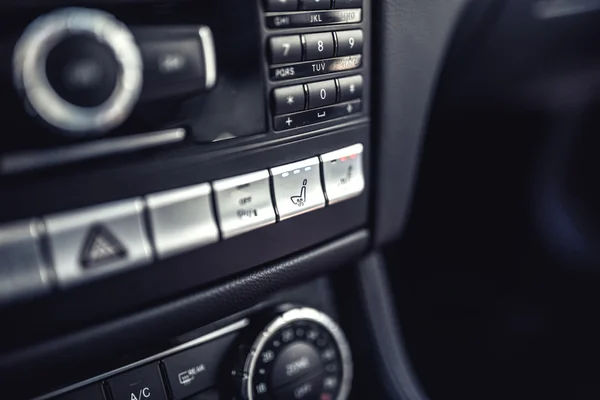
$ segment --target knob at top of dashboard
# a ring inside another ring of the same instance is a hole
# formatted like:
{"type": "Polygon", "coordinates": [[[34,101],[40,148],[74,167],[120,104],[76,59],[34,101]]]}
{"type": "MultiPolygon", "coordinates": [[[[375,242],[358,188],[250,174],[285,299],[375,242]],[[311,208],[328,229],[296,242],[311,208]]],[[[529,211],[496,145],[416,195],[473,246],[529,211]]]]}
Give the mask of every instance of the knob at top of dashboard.
{"type": "Polygon", "coordinates": [[[132,34],[126,26],[109,13],[97,10],[82,8],[66,8],[39,17],[27,27],[16,45],[13,57],[13,69],[15,85],[31,106],[32,110],[49,124],[70,136],[83,137],[101,134],[122,124],[131,113],[139,97],[143,82],[143,64],[141,54],[132,34]]]}
{"type": "Polygon", "coordinates": [[[349,346],[341,329],[328,315],[311,308],[294,308],[280,315],[268,324],[251,346],[251,350],[238,370],[233,373],[241,387],[242,398],[249,400],[345,400],[349,394],[352,377],[352,362],[349,346]]]}

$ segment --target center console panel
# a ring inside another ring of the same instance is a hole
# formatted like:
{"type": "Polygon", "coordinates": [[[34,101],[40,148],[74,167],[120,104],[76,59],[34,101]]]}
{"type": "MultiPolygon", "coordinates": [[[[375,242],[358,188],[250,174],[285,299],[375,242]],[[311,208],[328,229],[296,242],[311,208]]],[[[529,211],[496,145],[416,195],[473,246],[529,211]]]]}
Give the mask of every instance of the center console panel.
{"type": "Polygon", "coordinates": [[[368,227],[372,153],[369,112],[370,80],[370,2],[353,0],[252,2],[227,0],[212,4],[184,0],[171,2],[99,1],[91,2],[3,2],[0,6],[1,98],[5,109],[0,118],[6,129],[0,140],[0,316],[6,322],[0,350],[17,349],[183,295],[368,227]]]}

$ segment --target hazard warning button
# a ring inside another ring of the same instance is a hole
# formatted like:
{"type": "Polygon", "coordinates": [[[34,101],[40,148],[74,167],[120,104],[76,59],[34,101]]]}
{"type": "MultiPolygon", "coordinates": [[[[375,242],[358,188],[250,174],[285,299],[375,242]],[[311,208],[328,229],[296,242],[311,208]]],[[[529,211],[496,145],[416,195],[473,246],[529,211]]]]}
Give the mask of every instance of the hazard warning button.
{"type": "Polygon", "coordinates": [[[152,260],[152,253],[143,220],[144,202],[140,199],[130,199],[74,211],[52,215],[44,219],[49,240],[51,256],[59,285],[65,287],[119,272],[127,268],[137,267],[149,264],[152,260]]]}
{"type": "Polygon", "coordinates": [[[123,245],[110,231],[110,230],[102,225],[95,225],[90,230],[81,253],[81,265],[84,267],[93,267],[101,265],[123,259],[127,258],[127,250],[123,245]]]}

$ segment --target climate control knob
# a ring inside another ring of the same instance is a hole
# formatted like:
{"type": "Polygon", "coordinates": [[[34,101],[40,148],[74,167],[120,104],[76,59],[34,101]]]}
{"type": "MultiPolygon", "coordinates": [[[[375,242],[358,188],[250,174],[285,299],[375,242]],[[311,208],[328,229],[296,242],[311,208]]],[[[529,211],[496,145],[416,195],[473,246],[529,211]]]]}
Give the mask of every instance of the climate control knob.
{"type": "Polygon", "coordinates": [[[133,35],[127,27],[110,14],[103,11],[83,8],[66,8],[39,17],[27,27],[16,45],[13,57],[14,82],[18,90],[30,105],[30,109],[48,124],[71,136],[83,137],[101,134],[118,126],[127,119],[139,98],[143,83],[143,63],[141,54],[133,35]]]}
{"type": "Polygon", "coordinates": [[[294,308],[278,316],[262,331],[251,346],[250,352],[238,370],[233,373],[241,387],[242,399],[251,400],[345,400],[349,395],[353,370],[350,349],[343,333],[337,324],[326,314],[311,308],[294,308]]]}

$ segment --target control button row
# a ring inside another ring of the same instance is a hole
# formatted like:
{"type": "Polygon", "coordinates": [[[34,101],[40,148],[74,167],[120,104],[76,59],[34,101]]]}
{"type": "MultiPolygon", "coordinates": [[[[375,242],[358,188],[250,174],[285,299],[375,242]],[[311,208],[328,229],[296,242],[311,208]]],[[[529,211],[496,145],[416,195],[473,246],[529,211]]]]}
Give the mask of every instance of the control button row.
{"type": "Polygon", "coordinates": [[[362,55],[352,55],[354,56],[341,57],[315,61],[301,62],[280,67],[278,66],[271,67],[269,74],[271,80],[280,81],[298,78],[310,77],[323,75],[336,72],[343,72],[359,68],[362,64],[362,55]]]}
{"type": "Polygon", "coordinates": [[[318,11],[302,13],[291,13],[272,15],[267,15],[266,19],[268,27],[273,29],[290,28],[328,25],[358,23],[362,21],[362,11],[360,8],[356,9],[351,9],[332,11],[318,11]]]}
{"type": "Polygon", "coordinates": [[[267,11],[275,12],[284,11],[309,10],[324,10],[332,8],[334,9],[351,8],[358,8],[362,7],[362,0],[265,0],[265,6],[267,11]]]}
{"type": "Polygon", "coordinates": [[[278,115],[301,111],[309,107],[309,109],[322,107],[334,104],[338,102],[344,102],[360,98],[363,91],[363,78],[359,75],[354,76],[325,81],[315,82],[304,85],[298,85],[274,89],[273,94],[274,113],[278,115]]]}
{"type": "Polygon", "coordinates": [[[297,62],[305,60],[314,60],[362,53],[363,43],[363,34],[362,30],[348,30],[350,31],[327,32],[301,35],[279,36],[271,38],[269,43],[270,51],[271,63],[278,64],[297,62]]]}
{"type": "MultiPolygon", "coordinates": [[[[51,290],[48,272],[53,265],[58,286],[65,288],[132,268],[148,265],[156,258],[161,259],[185,251],[219,241],[218,217],[221,235],[224,239],[277,222],[277,211],[281,220],[324,206],[326,195],[332,203],[341,196],[340,190],[349,183],[346,176],[332,168],[324,168],[325,179],[339,179],[340,184],[325,186],[330,192],[324,192],[321,186],[320,159],[315,157],[301,162],[243,175],[214,182],[212,186],[208,183],[152,194],[142,198],[128,199],[26,221],[4,224],[0,228],[0,304],[24,298],[38,296],[51,290]],[[42,242],[47,242],[48,252],[42,252],[42,242]],[[213,214],[213,187],[217,216],[213,214]],[[274,195],[274,200],[271,195],[271,181],[274,195]]],[[[356,196],[362,192],[364,185],[362,173],[362,144],[338,151],[351,153],[356,156],[352,164],[356,164],[353,185],[356,196]],[[360,181],[360,185],[354,185],[354,181],[360,181]]],[[[330,160],[331,153],[321,155],[323,159],[330,160]]]]}
{"type": "Polygon", "coordinates": [[[333,119],[356,114],[362,111],[362,102],[359,100],[333,105],[313,110],[303,111],[298,113],[278,116],[274,117],[274,130],[279,131],[301,127],[333,119]]]}
{"type": "Polygon", "coordinates": [[[203,392],[215,386],[217,382],[219,368],[224,356],[236,338],[236,334],[231,334],[219,338],[202,345],[191,348],[175,354],[161,360],[164,367],[164,377],[158,362],[147,364],[108,378],[104,383],[99,382],[60,396],[53,400],[105,400],[109,398],[113,400],[182,400],[198,393],[203,392]],[[111,396],[105,396],[105,389],[111,396]],[[169,390],[169,386],[171,396],[168,395],[169,390]]]}

